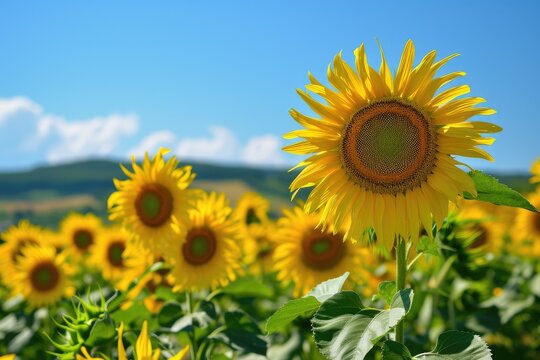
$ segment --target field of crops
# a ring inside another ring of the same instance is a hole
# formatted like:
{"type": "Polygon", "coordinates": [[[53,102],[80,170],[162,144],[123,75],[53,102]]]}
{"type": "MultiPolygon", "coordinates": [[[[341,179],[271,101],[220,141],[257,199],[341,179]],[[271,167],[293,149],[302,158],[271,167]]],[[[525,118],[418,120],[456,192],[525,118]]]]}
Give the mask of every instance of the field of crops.
{"type": "Polygon", "coordinates": [[[370,67],[363,44],[354,51],[355,63],[350,66],[338,53],[328,71],[328,86],[311,76],[305,90],[297,91],[312,113],[289,112],[300,128],[283,135],[292,142],[283,149],[301,157],[290,175],[259,177],[251,183],[224,181],[220,191],[208,191],[217,184],[207,179],[197,182],[197,170],[164,148],[118,166],[118,176],[103,179],[97,172],[64,172],[57,189],[44,187],[45,175],[9,182],[9,175],[0,178],[5,184],[4,212],[19,215],[0,235],[0,359],[155,359],[336,359],[355,360],[472,359],[540,359],[540,177],[540,160],[531,165],[530,184],[516,191],[493,177],[460,162],[467,157],[493,160],[486,147],[502,129],[486,120],[494,112],[482,98],[469,96],[469,85],[443,86],[464,73],[437,74],[451,56],[438,60],[432,51],[415,63],[415,44],[407,41],[396,71],[391,72],[381,48],[381,65],[370,67]],[[64,205],[102,210],[73,212],[47,227],[21,215],[23,209],[37,213],[60,209],[64,205]],[[82,175],[88,193],[83,197],[70,185],[70,177],[82,175]],[[17,192],[48,200],[40,208],[30,197],[23,201],[15,197],[17,192]],[[25,181],[33,182],[38,192],[26,193],[25,181]],[[111,183],[114,191],[104,199],[99,198],[111,183]],[[278,196],[292,192],[291,203],[278,196]]]}

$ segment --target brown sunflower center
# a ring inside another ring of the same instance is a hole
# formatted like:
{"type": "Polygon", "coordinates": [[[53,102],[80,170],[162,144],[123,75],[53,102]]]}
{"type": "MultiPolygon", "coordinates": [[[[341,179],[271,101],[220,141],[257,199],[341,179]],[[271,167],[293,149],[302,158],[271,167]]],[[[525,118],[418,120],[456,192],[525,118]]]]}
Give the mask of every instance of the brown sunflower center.
{"type": "Polygon", "coordinates": [[[261,223],[261,221],[260,219],[253,208],[249,208],[246,214],[246,224],[249,225],[255,223],[261,223]]]}
{"type": "MultiPolygon", "coordinates": [[[[536,232],[540,234],[540,213],[535,213],[533,214],[534,218],[533,220],[534,224],[533,225],[536,232]]],[[[538,205],[537,203],[536,205],[538,205]]]]}
{"type": "Polygon", "coordinates": [[[186,237],[186,241],[182,249],[185,260],[192,265],[202,265],[209,262],[215,254],[217,246],[215,235],[210,229],[204,227],[202,228],[194,228],[189,231],[186,237]]]}
{"type": "Polygon", "coordinates": [[[53,290],[58,284],[60,280],[60,273],[57,267],[54,263],[50,262],[42,262],[33,268],[30,274],[30,280],[33,288],[40,292],[47,292],[53,290]]]}
{"type": "Polygon", "coordinates": [[[388,99],[369,104],[354,114],[344,130],[341,146],[342,160],[344,167],[351,179],[360,185],[374,192],[396,194],[418,186],[427,179],[435,163],[436,147],[436,132],[429,118],[413,105],[396,99],[388,99]]]}
{"type": "Polygon", "coordinates": [[[24,248],[29,245],[38,245],[38,241],[32,238],[24,238],[19,240],[17,244],[14,248],[11,255],[12,255],[12,260],[14,263],[17,262],[17,258],[21,255],[24,248]]]}
{"type": "Polygon", "coordinates": [[[157,183],[153,184],[148,184],[143,187],[138,194],[135,200],[135,208],[137,215],[141,222],[150,227],[159,227],[166,223],[171,217],[173,210],[173,197],[169,189],[162,185],[157,183]]]}
{"type": "Polygon", "coordinates": [[[90,231],[86,229],[78,229],[80,230],[76,230],[73,234],[73,241],[76,247],[81,250],[87,250],[94,242],[94,237],[91,231],[90,231]]]}
{"type": "Polygon", "coordinates": [[[473,248],[478,248],[484,245],[488,242],[488,232],[485,226],[480,224],[476,224],[473,229],[476,236],[474,241],[471,245],[470,247],[473,248]]]}
{"type": "Polygon", "coordinates": [[[305,236],[302,242],[302,259],[305,265],[315,270],[324,270],[332,268],[341,261],[345,253],[345,245],[343,241],[343,235],[338,234],[334,235],[330,233],[321,233],[315,230],[313,232],[305,236]]]}
{"type": "Polygon", "coordinates": [[[107,251],[107,258],[110,264],[115,267],[121,268],[124,266],[123,259],[122,255],[125,250],[125,242],[120,240],[116,241],[114,241],[110,243],[108,248],[107,251]]]}

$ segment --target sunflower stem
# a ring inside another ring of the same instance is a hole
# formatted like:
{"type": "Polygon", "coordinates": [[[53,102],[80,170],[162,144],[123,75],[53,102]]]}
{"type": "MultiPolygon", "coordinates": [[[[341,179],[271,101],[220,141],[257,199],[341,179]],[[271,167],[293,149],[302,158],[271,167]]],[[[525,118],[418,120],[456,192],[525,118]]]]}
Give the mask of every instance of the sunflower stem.
{"type": "MultiPolygon", "coordinates": [[[[187,332],[191,343],[190,350],[191,359],[195,360],[199,357],[197,357],[198,353],[197,344],[195,333],[195,329],[193,325],[193,317],[191,320],[191,331],[187,332]]],[[[186,301],[188,313],[188,315],[192,315],[193,313],[193,302],[192,295],[190,291],[186,291],[186,301]]]]}
{"type": "MultiPolygon", "coordinates": [[[[396,286],[398,291],[402,290],[405,288],[407,269],[407,258],[406,243],[404,239],[399,235],[396,240],[396,286]]],[[[397,324],[395,328],[395,341],[404,344],[404,320],[403,320],[397,324]]]]}

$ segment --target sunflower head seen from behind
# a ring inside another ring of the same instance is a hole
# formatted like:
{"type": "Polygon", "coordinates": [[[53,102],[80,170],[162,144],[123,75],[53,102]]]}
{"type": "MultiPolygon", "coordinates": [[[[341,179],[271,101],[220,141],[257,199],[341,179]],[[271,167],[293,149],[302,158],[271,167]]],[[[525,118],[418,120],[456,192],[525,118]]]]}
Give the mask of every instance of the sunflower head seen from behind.
{"type": "Polygon", "coordinates": [[[158,253],[162,253],[168,250],[168,245],[175,234],[171,225],[176,221],[181,226],[187,217],[187,209],[194,196],[194,192],[188,188],[195,176],[190,166],[178,167],[179,161],[172,155],[167,161],[164,157],[168,151],[162,148],[151,160],[146,153],[141,167],[137,163],[133,157],[132,162],[133,172],[120,165],[128,178],[127,180],[113,180],[117,190],[108,198],[109,218],[114,221],[118,221],[133,234],[133,239],[152,251],[158,253]]]}
{"type": "Polygon", "coordinates": [[[227,199],[223,194],[212,193],[208,194],[204,193],[196,203],[194,208],[189,211],[189,218],[186,223],[186,231],[178,234],[174,244],[165,255],[166,260],[172,264],[171,274],[175,277],[177,290],[197,290],[222,286],[235,279],[237,273],[241,270],[240,266],[241,254],[238,245],[238,223],[230,217],[231,213],[231,208],[227,199]]]}
{"type": "Polygon", "coordinates": [[[356,282],[363,282],[369,275],[369,270],[374,264],[374,259],[369,249],[350,242],[345,241],[343,233],[339,232],[334,234],[329,227],[323,230],[319,227],[320,217],[317,213],[307,214],[301,207],[297,206],[295,208],[283,210],[284,216],[278,220],[278,227],[275,237],[275,248],[273,257],[275,270],[280,281],[293,281],[295,285],[295,296],[302,296],[318,284],[328,279],[337,277],[348,271],[354,270],[350,279],[356,282]]]}
{"type": "Polygon", "coordinates": [[[440,87],[465,74],[457,71],[436,78],[437,71],[455,55],[436,61],[436,51],[431,51],[414,67],[414,43],[409,40],[405,46],[396,74],[392,74],[383,53],[379,71],[369,66],[363,45],[356,49],[354,69],[338,53],[328,71],[330,86],[324,85],[311,75],[307,91],[298,90],[299,95],[318,116],[312,117],[291,109],[291,115],[303,128],[284,135],[288,139],[301,139],[300,142],[284,147],[290,154],[311,155],[296,167],[303,168],[291,185],[291,191],[313,187],[304,206],[308,212],[321,211],[321,222],[327,222],[337,229],[343,229],[348,236],[359,237],[372,226],[385,248],[391,250],[396,234],[417,240],[420,226],[431,230],[432,215],[439,226],[447,214],[449,201],[454,201],[466,191],[474,195],[476,191],[473,181],[458,165],[455,155],[493,160],[491,156],[478,146],[491,144],[495,139],[483,137],[483,134],[501,131],[499,127],[490,123],[469,120],[472,116],[494,114],[491,108],[476,106],[486,101],[482,98],[465,96],[470,90],[468,85],[459,85],[440,91],[440,87]],[[311,94],[319,96],[323,101],[316,100],[311,94]]]}

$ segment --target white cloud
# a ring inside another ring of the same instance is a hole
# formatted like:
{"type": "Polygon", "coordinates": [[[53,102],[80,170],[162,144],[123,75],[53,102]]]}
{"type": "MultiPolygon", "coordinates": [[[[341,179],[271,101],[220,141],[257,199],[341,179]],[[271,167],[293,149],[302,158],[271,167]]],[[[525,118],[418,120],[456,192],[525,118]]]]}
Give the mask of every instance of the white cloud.
{"type": "Polygon", "coordinates": [[[151,153],[155,153],[161,147],[168,147],[174,143],[176,138],[174,134],[171,131],[165,130],[154,132],[147,136],[135,147],[128,151],[128,155],[131,156],[133,155],[137,158],[142,158],[146,152],[151,153]]]}
{"type": "Polygon", "coordinates": [[[242,159],[247,163],[253,165],[281,165],[286,163],[281,150],[281,141],[277,136],[269,135],[258,136],[250,138],[246,145],[242,151],[242,159]]]}
{"type": "Polygon", "coordinates": [[[239,145],[236,136],[227,128],[220,126],[212,126],[210,129],[211,137],[189,138],[182,139],[179,143],[176,149],[176,154],[182,158],[200,160],[221,161],[231,161],[238,157],[239,149],[239,145]]]}
{"type": "Polygon", "coordinates": [[[13,97],[11,98],[0,98],[0,126],[8,119],[17,115],[26,113],[32,115],[36,116],[42,113],[42,108],[36,103],[29,99],[25,97],[13,97]]]}
{"type": "Polygon", "coordinates": [[[39,139],[48,139],[53,138],[56,140],[54,144],[46,150],[46,159],[50,162],[56,163],[68,160],[80,159],[95,156],[111,155],[122,137],[133,135],[138,131],[138,119],[136,115],[132,114],[125,115],[115,114],[103,117],[97,117],[86,120],[78,121],[68,121],[60,117],[49,115],[44,116],[39,119],[37,125],[37,134],[39,139]]]}

